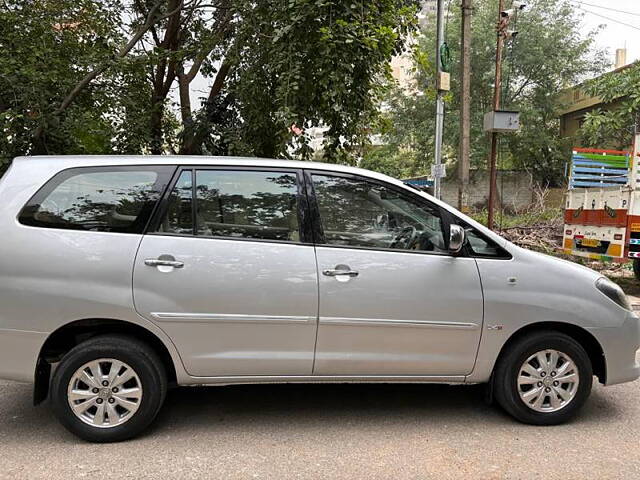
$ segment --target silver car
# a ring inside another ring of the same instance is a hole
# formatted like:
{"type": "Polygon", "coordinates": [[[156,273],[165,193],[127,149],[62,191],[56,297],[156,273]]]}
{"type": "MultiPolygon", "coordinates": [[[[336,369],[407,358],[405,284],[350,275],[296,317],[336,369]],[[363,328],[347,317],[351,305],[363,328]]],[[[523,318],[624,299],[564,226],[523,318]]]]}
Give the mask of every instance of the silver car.
{"type": "Polygon", "coordinates": [[[418,382],[460,384],[486,383],[490,394],[509,413],[522,422],[540,425],[558,424],[575,415],[590,394],[594,374],[605,385],[631,381],[640,375],[635,353],[640,344],[640,324],[620,287],[587,268],[517,247],[451,207],[390,177],[356,168],[304,162],[240,158],[67,156],[17,158],[0,182],[0,378],[34,383],[35,403],[48,398],[62,425],[83,439],[100,442],[122,440],[138,434],[155,419],[169,386],[288,382],[418,382]]]}

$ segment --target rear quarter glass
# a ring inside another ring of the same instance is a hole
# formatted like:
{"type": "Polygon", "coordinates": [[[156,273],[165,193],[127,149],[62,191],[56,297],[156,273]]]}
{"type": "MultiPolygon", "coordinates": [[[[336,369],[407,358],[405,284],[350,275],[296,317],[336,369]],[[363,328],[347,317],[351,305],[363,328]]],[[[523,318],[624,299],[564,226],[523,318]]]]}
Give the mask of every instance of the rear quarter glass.
{"type": "Polygon", "coordinates": [[[148,166],[125,166],[81,167],[64,170],[56,174],[39,189],[24,206],[18,217],[21,224],[35,227],[90,231],[103,231],[121,233],[142,233],[175,168],[171,166],[148,166]]]}

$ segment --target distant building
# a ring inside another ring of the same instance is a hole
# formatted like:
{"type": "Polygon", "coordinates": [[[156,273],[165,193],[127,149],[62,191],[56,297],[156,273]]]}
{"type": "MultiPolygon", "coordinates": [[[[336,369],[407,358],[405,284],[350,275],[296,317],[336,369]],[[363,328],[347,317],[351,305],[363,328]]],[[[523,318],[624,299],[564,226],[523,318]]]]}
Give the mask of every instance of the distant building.
{"type": "MultiPolygon", "coordinates": [[[[578,142],[577,134],[585,119],[586,114],[597,108],[611,109],[615,109],[621,100],[616,100],[605,104],[600,98],[591,96],[583,90],[583,85],[581,84],[564,90],[560,95],[559,100],[560,134],[565,137],[576,137],[576,142],[578,142]]],[[[615,69],[611,73],[615,74],[624,71],[633,64],[626,64],[626,49],[618,49],[616,52],[616,62],[615,69]]],[[[576,148],[583,145],[576,144],[576,148]]]]}
{"type": "MultiPolygon", "coordinates": [[[[408,37],[405,46],[405,52],[399,55],[394,57],[391,61],[392,76],[404,90],[410,91],[413,87],[412,82],[413,77],[412,73],[413,63],[411,55],[411,49],[415,42],[413,35],[408,37]]],[[[435,22],[435,17],[437,13],[437,0],[422,0],[421,4],[422,6],[418,16],[418,22],[420,29],[424,29],[429,24],[435,22]]]]}

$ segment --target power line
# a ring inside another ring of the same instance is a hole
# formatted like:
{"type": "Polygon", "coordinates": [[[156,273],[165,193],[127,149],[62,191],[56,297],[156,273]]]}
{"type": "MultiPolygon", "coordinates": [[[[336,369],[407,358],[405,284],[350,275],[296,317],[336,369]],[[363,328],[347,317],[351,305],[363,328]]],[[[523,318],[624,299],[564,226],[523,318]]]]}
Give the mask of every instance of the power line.
{"type": "Polygon", "coordinates": [[[640,16],[640,13],[626,11],[613,8],[609,7],[604,7],[599,5],[593,4],[579,0],[574,0],[575,2],[576,3],[602,9],[625,14],[637,16],[640,16]]]}
{"type": "Polygon", "coordinates": [[[634,29],[639,30],[640,30],[640,27],[635,26],[607,16],[588,10],[583,7],[577,7],[580,9],[585,12],[602,18],[634,29]]]}

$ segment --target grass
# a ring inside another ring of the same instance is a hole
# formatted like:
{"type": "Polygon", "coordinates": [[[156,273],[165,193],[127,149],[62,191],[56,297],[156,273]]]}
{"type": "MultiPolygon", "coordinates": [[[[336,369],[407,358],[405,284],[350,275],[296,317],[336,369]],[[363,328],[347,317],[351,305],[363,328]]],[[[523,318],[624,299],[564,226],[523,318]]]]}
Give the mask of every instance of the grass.
{"type": "MultiPolygon", "coordinates": [[[[536,225],[542,223],[551,223],[563,217],[563,210],[558,208],[550,208],[540,211],[533,211],[521,213],[507,214],[508,213],[501,214],[499,211],[495,218],[496,230],[506,229],[516,227],[526,227],[536,225]]],[[[470,214],[473,219],[487,226],[488,213],[485,209],[479,212],[470,214]]]]}

